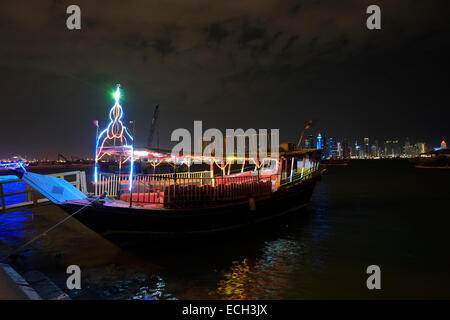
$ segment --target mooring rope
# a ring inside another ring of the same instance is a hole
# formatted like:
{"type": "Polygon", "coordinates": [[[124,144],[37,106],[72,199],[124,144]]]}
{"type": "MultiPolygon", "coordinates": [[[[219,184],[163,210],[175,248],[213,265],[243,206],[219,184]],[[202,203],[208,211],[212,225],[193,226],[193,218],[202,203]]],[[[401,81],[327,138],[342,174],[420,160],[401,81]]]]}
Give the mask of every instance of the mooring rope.
{"type": "Polygon", "coordinates": [[[105,193],[92,200],[82,207],[70,215],[66,217],[48,229],[32,239],[26,243],[20,246],[5,256],[1,258],[0,257],[0,261],[2,261],[8,258],[30,244],[37,240],[63,223],[68,220],[76,214],[98,200],[106,197],[107,193],[105,191],[105,193]]]}

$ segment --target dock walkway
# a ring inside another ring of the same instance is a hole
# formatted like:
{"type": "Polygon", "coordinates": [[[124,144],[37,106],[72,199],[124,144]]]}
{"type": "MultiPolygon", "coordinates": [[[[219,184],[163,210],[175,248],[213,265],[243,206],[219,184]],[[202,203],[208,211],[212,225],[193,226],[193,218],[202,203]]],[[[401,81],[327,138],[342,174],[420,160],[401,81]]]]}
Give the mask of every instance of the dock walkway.
{"type": "Polygon", "coordinates": [[[4,264],[0,264],[0,300],[43,300],[34,289],[29,285],[27,281],[20,276],[10,265],[4,264]]]}
{"type": "Polygon", "coordinates": [[[23,277],[18,273],[8,264],[0,264],[0,300],[70,300],[70,297],[54,284],[52,281],[39,271],[30,271],[25,273],[23,277]]]}

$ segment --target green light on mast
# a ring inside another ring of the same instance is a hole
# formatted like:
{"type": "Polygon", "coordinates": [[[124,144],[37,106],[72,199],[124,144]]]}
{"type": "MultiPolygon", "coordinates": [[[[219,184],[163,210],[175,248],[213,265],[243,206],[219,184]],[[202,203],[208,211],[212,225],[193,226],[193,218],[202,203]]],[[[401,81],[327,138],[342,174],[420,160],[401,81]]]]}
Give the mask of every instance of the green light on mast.
{"type": "Polygon", "coordinates": [[[113,95],[116,101],[116,103],[118,103],[121,95],[120,90],[120,85],[118,84],[115,92],[114,95],[113,95]]]}

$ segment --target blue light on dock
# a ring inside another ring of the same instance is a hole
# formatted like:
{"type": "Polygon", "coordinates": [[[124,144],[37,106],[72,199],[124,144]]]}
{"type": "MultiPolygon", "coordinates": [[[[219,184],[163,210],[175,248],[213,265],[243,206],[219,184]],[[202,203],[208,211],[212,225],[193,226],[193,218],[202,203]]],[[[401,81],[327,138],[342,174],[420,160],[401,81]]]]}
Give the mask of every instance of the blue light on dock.
{"type": "Polygon", "coordinates": [[[7,162],[5,163],[0,163],[0,167],[9,168],[13,168],[11,169],[17,168],[21,168],[25,173],[26,171],[26,170],[25,166],[23,162],[7,162]]]}
{"type": "MultiPolygon", "coordinates": [[[[8,175],[4,176],[0,176],[0,182],[3,182],[3,192],[6,193],[22,190],[26,188],[25,182],[21,181],[9,182],[6,181],[16,180],[19,178],[18,177],[14,175],[8,175]]],[[[6,206],[21,203],[27,201],[26,198],[26,194],[24,193],[22,194],[12,195],[6,196],[4,197],[5,203],[6,206]]]]}

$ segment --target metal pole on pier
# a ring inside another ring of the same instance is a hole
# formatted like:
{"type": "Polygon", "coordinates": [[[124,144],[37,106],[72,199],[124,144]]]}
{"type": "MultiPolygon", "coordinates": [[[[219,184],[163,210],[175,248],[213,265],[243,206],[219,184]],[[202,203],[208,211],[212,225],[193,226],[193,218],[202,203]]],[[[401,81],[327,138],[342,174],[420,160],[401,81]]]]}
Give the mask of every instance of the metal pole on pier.
{"type": "MultiPolygon", "coordinates": [[[[135,131],[135,120],[129,122],[133,124],[133,133],[132,152],[130,164],[130,171],[133,172],[134,158],[134,149],[135,131]]],[[[133,185],[133,174],[131,174],[129,178],[131,179],[130,198],[129,206],[130,208],[132,207],[133,185]]]]}
{"type": "Polygon", "coordinates": [[[291,162],[291,167],[290,178],[290,182],[292,182],[293,178],[294,162],[294,157],[290,158],[292,159],[291,162]]]}
{"type": "Polygon", "coordinates": [[[120,199],[121,183],[121,175],[122,159],[122,155],[120,155],[119,158],[119,164],[118,179],[118,183],[117,190],[118,190],[117,194],[117,198],[120,199]]]}
{"type": "Polygon", "coordinates": [[[214,166],[212,158],[210,161],[210,178],[212,183],[210,184],[214,187],[215,186],[214,173],[214,166]]]}
{"type": "Polygon", "coordinates": [[[303,157],[303,161],[301,174],[301,178],[303,178],[303,174],[304,172],[306,159],[307,155],[305,154],[303,157]]]}
{"type": "Polygon", "coordinates": [[[95,162],[94,167],[95,165],[94,173],[95,191],[95,195],[98,195],[98,176],[97,178],[98,172],[98,168],[97,155],[97,151],[98,135],[99,127],[98,120],[96,120],[95,119],[94,124],[96,127],[96,139],[95,158],[95,162]]]}

